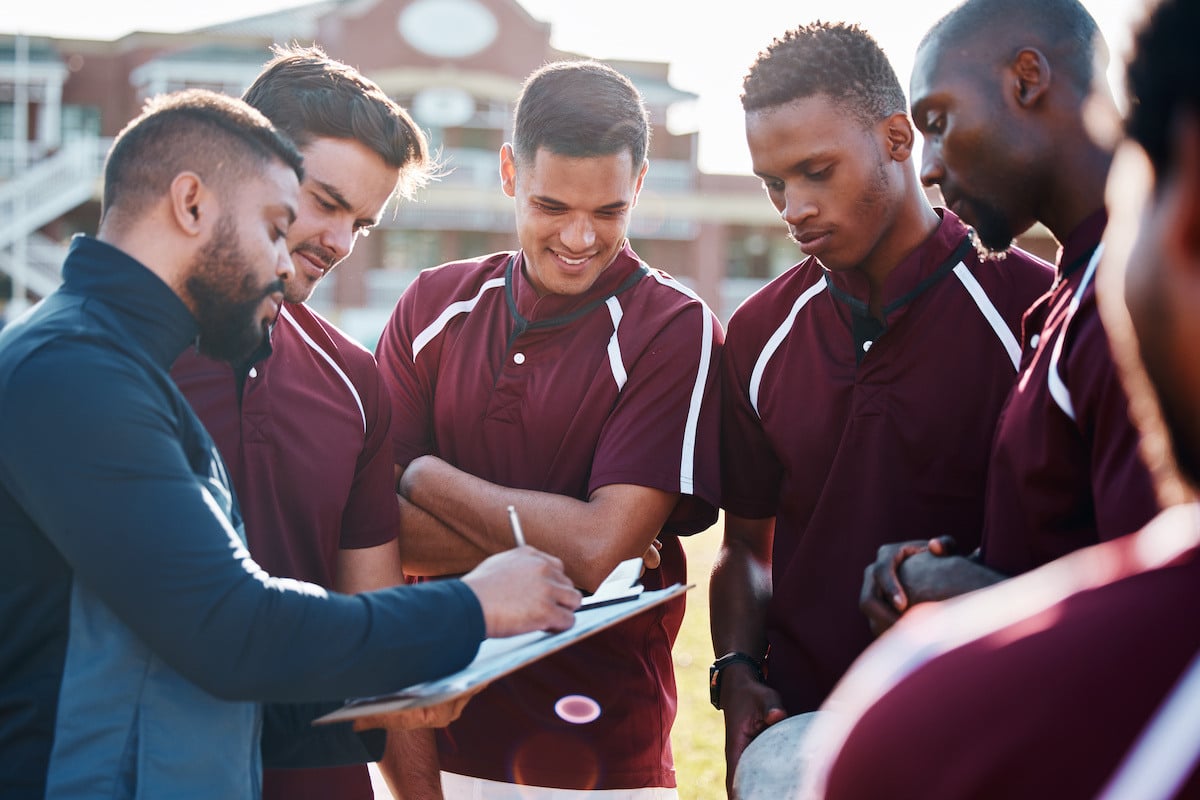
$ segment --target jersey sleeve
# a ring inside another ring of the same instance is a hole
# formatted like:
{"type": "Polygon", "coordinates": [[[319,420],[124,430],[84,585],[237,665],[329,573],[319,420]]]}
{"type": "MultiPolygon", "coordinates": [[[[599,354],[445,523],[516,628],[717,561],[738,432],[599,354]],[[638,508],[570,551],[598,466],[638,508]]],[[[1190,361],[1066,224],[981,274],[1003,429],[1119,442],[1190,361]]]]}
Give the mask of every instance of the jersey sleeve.
{"type": "Polygon", "coordinates": [[[12,371],[0,405],[0,478],[30,523],[51,541],[78,580],[170,666],[215,696],[231,700],[306,702],[380,693],[449,673],[470,661],[484,635],[483,614],[472,591],[459,580],[350,596],[333,594],[313,585],[268,576],[253,562],[225,513],[232,501],[222,476],[198,476],[183,442],[167,375],[154,376],[133,360],[116,358],[103,346],[55,345],[12,371]]]}
{"type": "Polygon", "coordinates": [[[420,368],[416,363],[414,343],[422,281],[419,277],[401,296],[379,339],[376,350],[376,358],[391,407],[391,438],[395,464],[404,467],[418,457],[435,452],[433,437],[433,398],[436,376],[428,373],[429,365],[436,364],[437,359],[423,358],[420,368]]]}
{"type": "Polygon", "coordinates": [[[730,323],[721,368],[722,411],[720,429],[720,457],[724,509],[736,515],[753,519],[772,517],[777,513],[779,488],[783,479],[782,469],[751,400],[749,389],[756,358],[761,347],[755,346],[753,332],[741,323],[736,312],[730,323]]]}
{"type": "Polygon", "coordinates": [[[389,394],[370,355],[363,353],[363,359],[371,359],[364,369],[359,370],[361,391],[367,420],[367,429],[362,450],[356,463],[354,476],[342,518],[341,549],[366,548],[385,544],[396,539],[399,522],[398,506],[395,499],[394,458],[391,434],[392,410],[389,394]]]}
{"type": "Polygon", "coordinates": [[[702,302],[687,303],[665,323],[627,371],[627,379],[614,409],[604,425],[592,463],[589,493],[604,485],[625,483],[679,493],[684,496],[667,524],[667,530],[681,535],[702,531],[714,522],[720,501],[718,458],[719,393],[718,370],[724,335],[719,322],[702,302]]]}
{"type": "Polygon", "coordinates": [[[1069,329],[1068,349],[1061,371],[1076,410],[1076,422],[1090,452],[1091,488],[1098,538],[1105,541],[1136,531],[1153,518],[1159,509],[1151,475],[1141,456],[1139,446],[1140,436],[1129,415],[1128,399],[1117,373],[1106,334],[1096,304],[1094,290],[1089,290],[1069,329]]]}

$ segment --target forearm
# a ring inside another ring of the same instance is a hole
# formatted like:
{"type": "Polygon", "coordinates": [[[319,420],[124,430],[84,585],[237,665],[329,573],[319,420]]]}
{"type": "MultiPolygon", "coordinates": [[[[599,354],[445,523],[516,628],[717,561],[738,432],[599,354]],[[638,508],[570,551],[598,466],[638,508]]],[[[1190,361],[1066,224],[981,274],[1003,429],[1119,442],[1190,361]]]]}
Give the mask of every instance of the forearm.
{"type": "Polygon", "coordinates": [[[439,764],[434,731],[429,729],[389,730],[387,745],[379,767],[395,800],[436,800],[442,797],[439,764]]]}
{"type": "Polygon", "coordinates": [[[424,510],[398,495],[400,510],[400,534],[398,538],[399,555],[405,575],[429,577],[463,574],[472,569],[491,553],[478,547],[458,532],[424,510]]]}
{"type": "Polygon", "coordinates": [[[507,488],[465,473],[435,457],[421,457],[408,466],[400,482],[400,494],[482,552],[493,553],[515,546],[507,508],[510,504],[517,509],[527,544],[561,558],[567,575],[580,587],[592,591],[620,561],[642,556],[664,524],[679,496],[643,487],[621,485],[601,487],[586,501],[551,493],[507,488]]]}
{"type": "Polygon", "coordinates": [[[771,566],[759,560],[749,547],[741,543],[725,541],[719,550],[710,579],[710,626],[715,656],[735,651],[745,653],[760,659],[768,649],[765,628],[766,611],[772,595],[771,566]]]}

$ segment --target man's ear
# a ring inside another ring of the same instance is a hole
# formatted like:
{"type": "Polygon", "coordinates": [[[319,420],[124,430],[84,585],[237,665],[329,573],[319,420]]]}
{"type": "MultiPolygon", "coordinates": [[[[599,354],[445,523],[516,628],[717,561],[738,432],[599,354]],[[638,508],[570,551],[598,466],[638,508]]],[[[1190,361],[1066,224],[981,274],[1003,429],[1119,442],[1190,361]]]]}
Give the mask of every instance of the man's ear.
{"type": "Polygon", "coordinates": [[[1179,117],[1171,127],[1170,144],[1174,175],[1158,175],[1163,218],[1161,229],[1163,253],[1168,262],[1184,268],[1195,276],[1200,276],[1200,118],[1190,113],[1179,117]]]}
{"type": "Polygon", "coordinates": [[[177,174],[170,184],[168,197],[171,216],[179,228],[186,236],[203,236],[215,222],[220,213],[215,196],[195,172],[186,171],[177,174]]]}
{"type": "Polygon", "coordinates": [[[1017,103],[1022,107],[1029,108],[1037,104],[1049,88],[1053,76],[1048,59],[1038,48],[1026,47],[1018,52],[1009,66],[1008,70],[1012,83],[1013,95],[1017,103]]]}
{"type": "Polygon", "coordinates": [[[515,197],[516,163],[515,151],[510,143],[505,143],[500,150],[499,154],[500,162],[500,173],[502,189],[508,197],[515,197]]]}
{"type": "Polygon", "coordinates": [[[642,164],[637,176],[634,192],[634,196],[632,205],[636,206],[646,176],[648,171],[649,163],[649,159],[645,159],[642,164]]]}
{"type": "Polygon", "coordinates": [[[906,114],[897,112],[888,117],[880,123],[887,143],[887,149],[890,156],[894,161],[901,162],[908,160],[912,154],[915,138],[915,133],[911,122],[906,114]]]}

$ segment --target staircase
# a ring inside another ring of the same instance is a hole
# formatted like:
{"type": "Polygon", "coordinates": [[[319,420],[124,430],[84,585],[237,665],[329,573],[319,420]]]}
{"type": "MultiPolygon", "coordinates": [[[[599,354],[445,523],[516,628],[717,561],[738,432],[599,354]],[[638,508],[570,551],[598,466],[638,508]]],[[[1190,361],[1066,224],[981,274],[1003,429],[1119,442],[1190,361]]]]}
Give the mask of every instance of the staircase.
{"type": "Polygon", "coordinates": [[[12,179],[0,185],[0,271],[13,279],[14,295],[11,311],[19,312],[24,302],[24,290],[43,297],[61,283],[60,270],[66,247],[38,233],[40,228],[95,196],[109,140],[93,138],[67,142],[54,154],[35,163],[12,179]]]}

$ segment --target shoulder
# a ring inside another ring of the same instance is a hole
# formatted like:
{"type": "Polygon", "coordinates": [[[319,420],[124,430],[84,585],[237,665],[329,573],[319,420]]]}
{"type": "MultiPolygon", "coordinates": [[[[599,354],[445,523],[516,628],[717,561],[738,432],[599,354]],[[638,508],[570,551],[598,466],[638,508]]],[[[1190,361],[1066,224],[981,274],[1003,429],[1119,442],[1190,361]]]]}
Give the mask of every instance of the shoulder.
{"type": "Polygon", "coordinates": [[[728,325],[728,338],[735,339],[745,336],[755,337],[764,334],[769,335],[791,316],[794,309],[797,313],[807,307],[811,299],[825,290],[825,271],[815,259],[810,257],[771,280],[745,299],[731,315],[728,325]]]}
{"type": "Polygon", "coordinates": [[[1020,288],[1034,287],[1041,293],[1049,289],[1054,279],[1055,273],[1054,265],[1026,251],[1015,246],[995,257],[983,257],[974,247],[962,261],[977,278],[999,287],[1008,286],[1020,288]]]}
{"type": "Polygon", "coordinates": [[[366,347],[308,305],[303,304],[286,304],[281,308],[279,321],[276,327],[276,335],[296,336],[302,339],[311,347],[315,347],[355,368],[370,369],[374,367],[375,361],[373,354],[366,347]]]}
{"type": "Polygon", "coordinates": [[[481,289],[503,285],[506,270],[513,253],[509,252],[498,252],[476,258],[445,263],[422,271],[403,294],[420,293],[423,300],[440,297],[449,300],[470,297],[481,289]]]}

